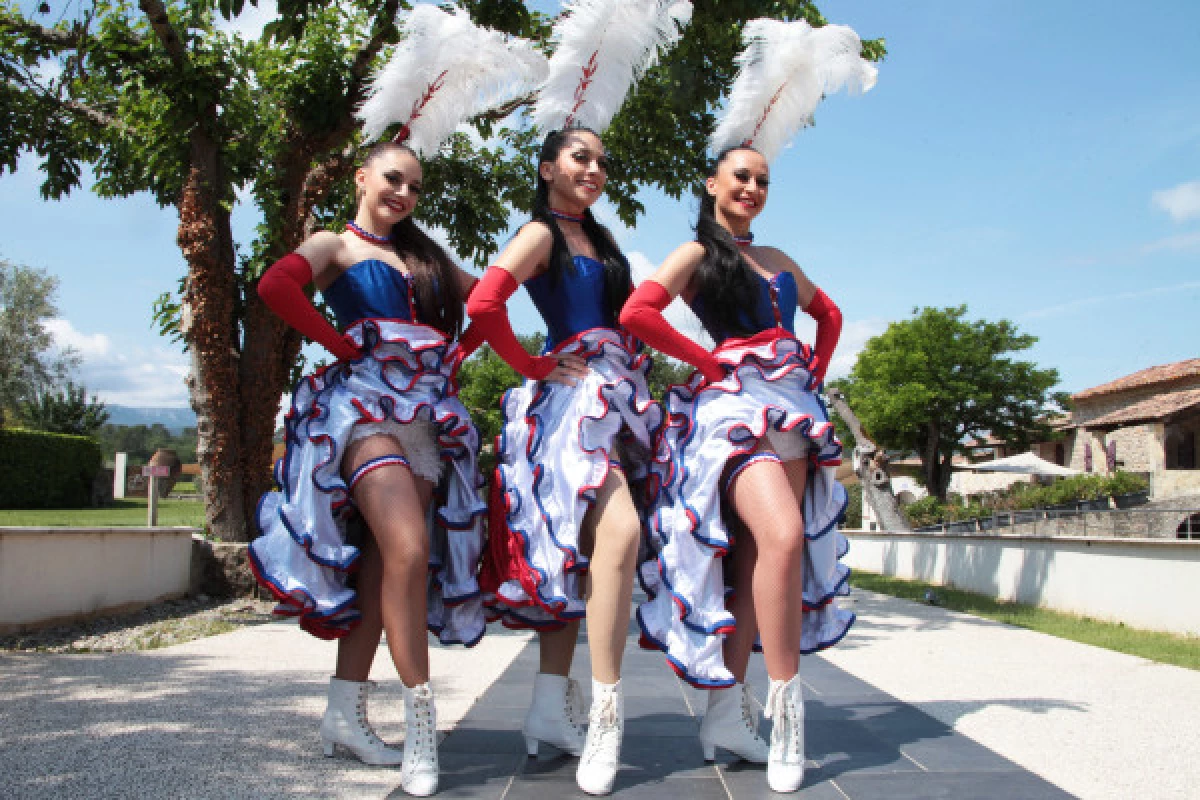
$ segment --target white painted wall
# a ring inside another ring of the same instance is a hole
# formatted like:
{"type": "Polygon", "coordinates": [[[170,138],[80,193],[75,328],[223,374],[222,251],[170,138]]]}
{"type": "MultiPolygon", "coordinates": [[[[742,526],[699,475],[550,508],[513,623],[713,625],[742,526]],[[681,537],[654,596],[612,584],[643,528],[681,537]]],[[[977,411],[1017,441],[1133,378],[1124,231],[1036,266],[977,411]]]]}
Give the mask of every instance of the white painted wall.
{"type": "Polygon", "coordinates": [[[855,569],[969,590],[1004,600],[1021,602],[1147,629],[1200,635],[1200,541],[1180,540],[872,532],[844,530],[851,547],[843,562],[855,569]]]}
{"type": "Polygon", "coordinates": [[[108,609],[131,608],[182,595],[188,590],[193,528],[6,528],[0,528],[0,631],[32,627],[54,620],[67,620],[85,617],[108,609]]]}

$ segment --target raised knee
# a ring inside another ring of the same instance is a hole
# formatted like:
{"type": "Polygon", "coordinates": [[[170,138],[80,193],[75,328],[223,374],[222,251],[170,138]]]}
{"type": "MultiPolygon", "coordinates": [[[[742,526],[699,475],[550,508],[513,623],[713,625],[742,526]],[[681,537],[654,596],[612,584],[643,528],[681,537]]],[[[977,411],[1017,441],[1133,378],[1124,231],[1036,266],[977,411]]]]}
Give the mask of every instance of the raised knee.
{"type": "Polygon", "coordinates": [[[788,557],[801,553],[805,544],[805,537],[804,524],[800,522],[773,526],[762,534],[755,536],[760,553],[765,551],[770,554],[788,557]]]}

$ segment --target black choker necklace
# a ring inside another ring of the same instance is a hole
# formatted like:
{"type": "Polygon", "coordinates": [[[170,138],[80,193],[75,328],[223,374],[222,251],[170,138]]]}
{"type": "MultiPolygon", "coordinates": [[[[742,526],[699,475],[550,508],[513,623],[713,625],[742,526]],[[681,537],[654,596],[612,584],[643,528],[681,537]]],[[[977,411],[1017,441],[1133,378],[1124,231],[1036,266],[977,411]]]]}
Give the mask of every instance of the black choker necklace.
{"type": "Polygon", "coordinates": [[[753,233],[748,233],[744,236],[733,235],[734,242],[740,247],[747,247],[751,245],[754,238],[753,233]]]}

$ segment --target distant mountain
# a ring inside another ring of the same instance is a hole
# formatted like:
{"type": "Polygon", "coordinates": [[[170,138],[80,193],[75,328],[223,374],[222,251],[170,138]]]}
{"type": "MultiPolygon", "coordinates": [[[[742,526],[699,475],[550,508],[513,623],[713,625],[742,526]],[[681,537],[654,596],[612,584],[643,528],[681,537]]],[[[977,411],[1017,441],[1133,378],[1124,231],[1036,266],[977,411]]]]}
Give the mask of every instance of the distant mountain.
{"type": "Polygon", "coordinates": [[[131,407],[116,405],[106,405],[110,417],[107,424],[128,426],[161,424],[173,433],[178,434],[185,428],[197,426],[196,415],[190,408],[175,408],[131,407]]]}

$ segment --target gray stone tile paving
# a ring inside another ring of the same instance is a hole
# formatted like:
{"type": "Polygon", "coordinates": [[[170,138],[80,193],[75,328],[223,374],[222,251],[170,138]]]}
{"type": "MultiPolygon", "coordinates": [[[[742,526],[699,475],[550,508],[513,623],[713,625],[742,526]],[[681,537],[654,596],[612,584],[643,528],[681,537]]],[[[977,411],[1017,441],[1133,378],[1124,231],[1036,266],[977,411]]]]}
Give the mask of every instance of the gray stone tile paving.
{"type": "MultiPolygon", "coordinates": [[[[794,797],[812,800],[899,800],[903,798],[973,798],[980,800],[1022,798],[1071,798],[1068,794],[927,715],[814,656],[803,658],[801,673],[806,681],[806,746],[809,762],[805,785],[794,797]]],[[[765,768],[720,756],[716,765],[704,763],[697,735],[706,695],[675,678],[658,653],[640,650],[631,634],[625,659],[626,726],[621,765],[613,798],[678,798],[682,800],[777,797],[766,785],[765,768]]],[[[553,798],[587,798],[573,782],[577,760],[544,746],[537,759],[525,758],[519,727],[538,660],[533,642],[494,683],[442,744],[442,753],[473,753],[481,764],[504,758],[513,767],[504,800],[538,800],[553,798]]],[[[586,634],[581,639],[573,674],[588,686],[586,634]]],[[[766,678],[760,657],[753,660],[749,680],[763,695],[766,678]]],[[[492,797],[492,783],[467,796],[492,797]]]]}

